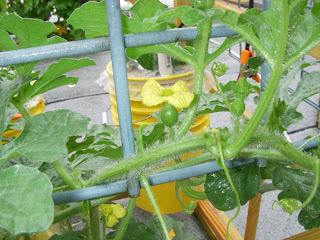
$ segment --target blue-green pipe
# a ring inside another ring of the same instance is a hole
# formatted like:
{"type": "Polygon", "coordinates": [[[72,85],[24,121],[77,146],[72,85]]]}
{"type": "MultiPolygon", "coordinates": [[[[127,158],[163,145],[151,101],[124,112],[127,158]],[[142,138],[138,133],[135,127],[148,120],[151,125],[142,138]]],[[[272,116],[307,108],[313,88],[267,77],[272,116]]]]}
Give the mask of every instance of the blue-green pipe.
{"type": "MultiPolygon", "coordinates": [[[[120,193],[127,192],[128,183],[125,179],[120,181],[91,187],[89,187],[84,189],[74,190],[58,193],[53,194],[53,199],[56,204],[64,204],[73,202],[86,200],[98,198],[112,195],[120,193]]],[[[159,173],[149,176],[149,180],[151,185],[157,185],[169,182],[185,179],[219,171],[222,170],[215,161],[205,163],[185,168],[163,172],[159,173]]],[[[247,164],[252,161],[247,160],[243,161],[228,161],[228,165],[230,168],[247,164]]]]}
{"type": "MultiPolygon", "coordinates": [[[[55,44],[50,45],[10,51],[0,52],[0,67],[30,62],[48,60],[57,58],[78,56],[87,54],[110,50],[110,37],[101,37],[101,38],[82,40],[71,42],[55,44]]],[[[179,29],[174,29],[162,31],[124,35],[126,49],[127,48],[141,46],[152,45],[164,43],[169,43],[177,41],[184,41],[196,39],[196,28],[183,28],[179,29]]],[[[224,26],[217,26],[212,28],[211,38],[216,38],[235,35],[235,32],[224,26]]]]}
{"type": "MultiPolygon", "coordinates": [[[[108,20],[108,26],[110,38],[111,55],[112,61],[113,73],[115,85],[115,90],[117,102],[117,107],[123,151],[124,158],[126,158],[135,155],[135,147],[130,104],[129,90],[127,76],[126,61],[124,39],[122,28],[121,12],[119,0],[108,0],[106,5],[106,9],[108,20]]],[[[138,196],[140,188],[137,180],[133,179],[129,176],[128,177],[129,195],[132,197],[138,196]]]]}

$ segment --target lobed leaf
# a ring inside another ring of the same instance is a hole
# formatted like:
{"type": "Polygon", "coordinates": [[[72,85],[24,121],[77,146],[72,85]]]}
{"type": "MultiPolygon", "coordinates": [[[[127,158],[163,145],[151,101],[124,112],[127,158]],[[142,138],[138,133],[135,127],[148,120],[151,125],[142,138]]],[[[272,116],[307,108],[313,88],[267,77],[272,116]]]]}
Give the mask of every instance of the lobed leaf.
{"type": "Polygon", "coordinates": [[[9,159],[21,156],[25,157],[34,162],[51,162],[61,160],[66,157],[68,153],[66,146],[69,137],[82,134],[87,128],[89,121],[89,119],[77,113],[72,112],[68,110],[58,110],[56,111],[48,112],[34,117],[26,121],[24,130],[18,138],[8,144],[4,145],[3,149],[0,149],[0,164],[2,164],[9,159]]]}
{"type": "MultiPolygon", "coordinates": [[[[0,20],[0,50],[4,51],[20,49],[52,44],[57,43],[66,42],[63,38],[56,36],[48,36],[57,30],[53,23],[44,21],[39,19],[23,18],[14,13],[12,13],[3,16],[0,20]],[[17,41],[10,37],[9,33],[16,37],[17,41]]],[[[36,63],[27,63],[25,64],[21,64],[16,66],[19,75],[26,75],[30,74],[36,63]]]]}
{"type": "Polygon", "coordinates": [[[19,78],[16,80],[0,79],[0,140],[2,135],[2,134],[5,129],[6,125],[6,119],[7,113],[6,115],[8,105],[10,100],[25,83],[26,81],[21,78],[19,78]]]}
{"type": "MultiPolygon", "coordinates": [[[[231,210],[237,207],[235,196],[223,170],[215,173],[207,175],[206,181],[204,186],[206,195],[208,199],[217,209],[225,211],[231,210]]],[[[241,205],[243,205],[249,200],[254,197],[259,190],[260,182],[260,176],[259,167],[255,163],[242,167],[235,168],[229,170],[231,177],[238,192],[240,199],[241,205]]]]}
{"type": "Polygon", "coordinates": [[[0,171],[0,180],[1,184],[0,193],[0,227],[10,232],[11,234],[16,235],[23,233],[30,233],[46,231],[50,226],[54,217],[54,204],[51,196],[53,188],[47,176],[36,169],[20,165],[16,165],[0,171]]]}
{"type": "Polygon", "coordinates": [[[85,33],[86,38],[92,38],[104,36],[108,35],[107,19],[106,12],[105,1],[97,2],[91,1],[84,4],[80,7],[74,10],[70,16],[67,20],[68,24],[72,25],[73,29],[82,29],[85,33]],[[89,16],[95,16],[93,17],[87,17],[89,16]]]}
{"type": "Polygon", "coordinates": [[[38,95],[46,92],[55,88],[70,84],[76,84],[79,78],[65,76],[66,73],[85,67],[95,65],[95,62],[92,60],[87,58],[79,59],[72,59],[67,58],[58,60],[56,63],[51,64],[43,74],[33,84],[29,84],[25,86],[20,90],[18,96],[14,98],[22,105],[27,101],[34,97],[38,95]]]}
{"type": "MultiPolygon", "coordinates": [[[[279,189],[282,190],[278,196],[278,200],[285,199],[296,199],[303,203],[308,197],[312,189],[313,185],[314,174],[305,170],[288,168],[284,167],[277,167],[273,172],[273,178],[272,178],[274,186],[279,189]]],[[[320,190],[319,188],[314,198],[308,206],[300,211],[298,218],[300,224],[301,224],[307,229],[315,228],[320,226],[320,190]]]]}
{"type": "Polygon", "coordinates": [[[122,149],[119,130],[104,124],[99,125],[94,125],[89,129],[84,137],[80,136],[74,136],[70,138],[67,144],[69,155],[69,160],[73,166],[77,166],[84,163],[86,169],[91,170],[96,170],[95,165],[99,164],[99,162],[102,162],[102,166],[106,164],[106,160],[110,160],[120,159],[122,156],[122,149]]]}

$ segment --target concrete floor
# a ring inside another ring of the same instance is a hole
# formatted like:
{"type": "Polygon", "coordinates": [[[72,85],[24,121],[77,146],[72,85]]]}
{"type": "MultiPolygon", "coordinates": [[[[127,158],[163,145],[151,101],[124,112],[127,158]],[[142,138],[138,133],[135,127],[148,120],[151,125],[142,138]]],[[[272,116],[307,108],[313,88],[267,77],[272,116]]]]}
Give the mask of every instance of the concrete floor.
{"type": "MultiPolygon", "coordinates": [[[[78,85],[74,87],[64,87],[51,91],[45,95],[48,111],[58,109],[64,108],[79,112],[91,118],[93,123],[102,123],[102,112],[107,112],[110,117],[109,108],[109,101],[108,96],[103,86],[102,87],[100,82],[107,83],[106,77],[104,73],[106,63],[111,60],[109,53],[104,52],[97,54],[88,56],[96,61],[97,65],[74,72],[72,75],[80,77],[78,85]]],[[[284,212],[276,205],[272,208],[273,203],[277,198],[277,194],[273,192],[262,195],[263,199],[257,234],[257,239],[262,240],[281,239],[303,231],[303,228],[298,225],[296,214],[290,215],[284,212]]],[[[299,129],[303,127],[316,125],[317,116],[317,111],[303,103],[300,105],[299,109],[305,116],[301,122],[290,127],[290,131],[299,129]]],[[[205,234],[201,229],[195,217],[181,213],[172,216],[183,221],[184,221],[188,229],[201,239],[208,239],[205,234]]],[[[218,60],[228,64],[229,68],[228,73],[224,76],[222,80],[234,80],[238,73],[239,63],[227,54],[223,54],[218,60]]],[[[227,125],[230,123],[228,114],[213,114],[211,125],[217,127],[227,125]]],[[[233,223],[243,235],[246,217],[247,206],[243,206],[240,215],[233,223]]],[[[294,141],[299,140],[310,134],[319,134],[318,128],[312,128],[305,131],[299,132],[290,136],[294,141]]],[[[139,218],[143,218],[149,214],[137,209],[135,214],[139,218]]],[[[315,96],[312,100],[319,101],[319,96],[315,96]]],[[[231,217],[233,211],[226,213],[231,217]]]]}

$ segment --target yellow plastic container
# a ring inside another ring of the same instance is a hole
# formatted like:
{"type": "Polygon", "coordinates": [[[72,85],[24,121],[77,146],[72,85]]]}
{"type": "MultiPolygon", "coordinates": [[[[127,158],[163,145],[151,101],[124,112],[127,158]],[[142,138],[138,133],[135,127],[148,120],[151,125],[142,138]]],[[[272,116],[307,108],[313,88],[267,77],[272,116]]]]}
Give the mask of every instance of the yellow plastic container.
{"type": "MultiPolygon", "coordinates": [[[[45,110],[45,101],[43,97],[38,97],[38,98],[35,103],[34,103],[28,108],[28,112],[33,116],[35,116],[44,112],[45,110]]],[[[6,139],[16,137],[18,137],[20,134],[21,133],[20,130],[6,130],[2,135],[3,138],[6,139]]],[[[5,142],[0,142],[0,144],[4,144],[7,142],[3,141],[5,142]]],[[[14,121],[20,118],[19,116],[17,119],[13,119],[12,121],[14,121]]]]}
{"type": "MultiPolygon", "coordinates": [[[[179,80],[185,81],[191,92],[193,85],[194,72],[190,71],[180,74],[175,74],[170,76],[164,77],[147,78],[141,77],[137,78],[132,76],[128,78],[131,108],[133,127],[137,128],[143,124],[151,124],[158,120],[150,116],[153,113],[159,111],[162,107],[162,105],[151,107],[147,107],[142,104],[142,98],[140,94],[142,87],[146,81],[153,79],[158,81],[162,86],[171,86],[179,80]]],[[[175,182],[172,182],[152,187],[154,193],[159,204],[162,214],[170,214],[184,211],[178,200],[176,199],[175,182]]],[[[112,64],[110,62],[107,66],[106,71],[109,78],[109,86],[111,109],[113,123],[117,125],[118,123],[117,105],[116,101],[114,83],[112,68],[112,64]]],[[[209,113],[196,118],[190,129],[191,132],[195,134],[200,133],[206,130],[210,123],[209,113]]],[[[146,193],[144,189],[142,189],[139,196],[136,201],[137,206],[142,209],[149,212],[153,212],[153,209],[149,201],[146,193]]],[[[184,154],[181,159],[186,159],[201,153],[197,152],[184,154]]],[[[181,193],[181,198],[186,204],[192,200],[181,193]]]]}

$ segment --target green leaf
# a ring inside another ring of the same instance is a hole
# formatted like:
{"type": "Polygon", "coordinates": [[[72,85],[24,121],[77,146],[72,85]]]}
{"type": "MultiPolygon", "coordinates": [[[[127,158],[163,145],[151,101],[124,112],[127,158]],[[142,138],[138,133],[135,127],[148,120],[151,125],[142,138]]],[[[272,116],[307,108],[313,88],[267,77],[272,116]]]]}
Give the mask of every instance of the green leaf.
{"type": "Polygon", "coordinates": [[[159,10],[163,10],[167,8],[167,6],[162,3],[158,0],[138,0],[130,10],[131,14],[136,18],[140,18],[141,20],[149,18],[151,18],[156,15],[157,12],[159,12],[159,10]]]}
{"type": "MultiPolygon", "coordinates": [[[[83,29],[85,32],[86,38],[91,38],[104,36],[108,35],[107,23],[107,19],[105,7],[105,1],[100,2],[89,2],[83,5],[74,11],[68,19],[67,22],[72,25],[76,29],[83,29]],[[88,18],[88,14],[90,16],[96,16],[93,18],[88,18]]],[[[130,17],[122,13],[122,24],[123,30],[125,34],[132,33],[144,32],[150,30],[157,30],[153,21],[147,21],[148,18],[152,18],[158,11],[166,8],[166,6],[157,0],[139,0],[130,10],[130,17]]]]}
{"type": "MultiPolygon", "coordinates": [[[[148,240],[152,240],[157,239],[156,233],[144,224],[142,222],[132,221],[128,224],[127,230],[126,232],[130,234],[124,234],[123,240],[142,240],[140,239],[148,240]]],[[[109,236],[112,240],[111,236],[108,235],[108,238],[109,236]]]]}
{"type": "Polygon", "coordinates": [[[19,78],[15,80],[0,79],[0,140],[2,135],[2,134],[5,129],[6,125],[5,123],[6,121],[6,117],[7,107],[11,98],[17,93],[17,91],[28,81],[21,79],[23,78],[19,78]]]}
{"type": "Polygon", "coordinates": [[[86,168],[95,170],[94,166],[90,166],[90,163],[95,164],[96,159],[106,162],[107,159],[120,159],[122,156],[122,149],[119,130],[111,127],[105,124],[99,125],[93,125],[87,132],[85,136],[74,137],[70,138],[67,144],[69,155],[69,161],[73,163],[73,167],[81,164],[86,163],[86,168]]]}
{"type": "MultiPolygon", "coordinates": [[[[233,209],[237,207],[235,196],[233,191],[223,171],[219,171],[219,172],[207,175],[205,185],[205,192],[209,201],[219,210],[227,211],[233,209]]],[[[232,169],[229,170],[231,177],[238,192],[240,197],[241,205],[243,205],[249,200],[254,197],[259,190],[260,182],[260,176],[259,167],[254,163],[246,166],[232,169]]]]}
{"type": "Polygon", "coordinates": [[[41,232],[47,230],[50,226],[53,220],[54,214],[54,204],[51,196],[52,192],[52,186],[47,176],[36,169],[20,165],[16,165],[0,171],[0,180],[1,184],[0,193],[0,227],[5,229],[14,235],[25,233],[41,232]]]}
{"type": "MultiPolygon", "coordinates": [[[[283,167],[277,167],[273,173],[273,183],[276,188],[282,190],[278,196],[278,200],[285,199],[296,199],[303,203],[308,197],[312,189],[313,185],[314,178],[314,174],[308,171],[303,170],[299,169],[294,169],[283,167]]],[[[320,189],[318,189],[317,193],[309,205],[305,208],[300,211],[298,219],[300,223],[307,229],[309,229],[320,226],[320,189]]]]}
{"type": "Polygon", "coordinates": [[[211,69],[211,72],[214,77],[221,77],[226,74],[226,73],[228,69],[227,65],[223,63],[219,62],[213,62],[211,69]]]}
{"type": "Polygon", "coordinates": [[[259,69],[259,68],[264,62],[266,60],[259,56],[256,57],[253,57],[249,58],[248,63],[249,68],[255,69],[259,69]]]}
{"type": "Polygon", "coordinates": [[[301,225],[304,226],[305,229],[308,230],[315,228],[318,228],[320,225],[320,211],[312,211],[304,210],[305,209],[301,210],[298,216],[298,220],[301,225]]]}
{"type": "Polygon", "coordinates": [[[320,92],[320,72],[305,73],[299,81],[298,85],[294,91],[290,95],[288,92],[288,88],[292,82],[296,79],[300,72],[302,70],[310,65],[310,63],[305,63],[302,61],[298,61],[284,74],[281,80],[278,99],[274,102],[272,111],[270,114],[268,122],[269,129],[274,130],[284,131],[292,124],[302,119],[303,115],[296,111],[297,108],[301,102],[309,97],[314,95],[320,92]]]}
{"type": "MultiPolygon", "coordinates": [[[[16,44],[16,48],[24,48],[33,47],[41,45],[46,45],[60,42],[64,42],[65,40],[57,36],[47,37],[57,29],[54,24],[50,22],[40,20],[40,19],[23,18],[13,13],[1,17],[0,22],[0,29],[4,30],[16,36],[18,40],[18,44],[16,44]]],[[[4,45],[2,50],[13,50],[9,48],[12,45],[4,45]]]]}
{"type": "Polygon", "coordinates": [[[237,81],[230,81],[224,85],[220,84],[220,87],[224,95],[227,99],[230,104],[231,110],[227,105],[221,92],[220,91],[214,94],[205,95],[201,96],[201,100],[199,105],[199,109],[198,111],[202,114],[211,112],[228,111],[230,110],[233,114],[237,116],[241,116],[245,109],[245,101],[249,94],[259,91],[258,87],[254,85],[249,83],[246,79],[242,78],[237,81]]]}
{"type": "Polygon", "coordinates": [[[181,6],[174,9],[171,9],[162,13],[158,15],[157,22],[160,23],[167,22],[165,23],[171,22],[176,19],[178,19],[182,22],[187,26],[192,26],[200,24],[202,21],[209,17],[209,16],[206,15],[205,11],[203,11],[199,9],[193,8],[189,6],[181,6]]]}
{"type": "Polygon", "coordinates": [[[291,4],[291,11],[290,22],[288,44],[286,54],[288,59],[293,56],[297,58],[297,57],[301,56],[313,47],[317,45],[320,41],[320,34],[319,30],[320,26],[320,16],[313,14],[311,10],[307,8],[307,0],[302,0],[297,5],[297,1],[291,4]]]}
{"type": "Polygon", "coordinates": [[[290,198],[288,199],[285,198],[281,199],[278,203],[284,212],[286,212],[290,214],[292,214],[300,208],[300,204],[298,200],[290,198]]]}
{"type": "Polygon", "coordinates": [[[199,105],[197,112],[197,115],[200,115],[210,113],[219,112],[228,111],[228,109],[226,105],[224,103],[222,98],[220,94],[214,93],[216,94],[203,94],[200,96],[200,100],[199,105]]]}
{"type": "Polygon", "coordinates": [[[91,38],[104,36],[108,36],[107,19],[106,12],[105,1],[97,2],[91,1],[84,4],[73,12],[67,20],[68,23],[73,26],[74,29],[82,29],[85,33],[86,38],[91,38]],[[95,16],[93,17],[87,17],[89,16],[95,16]]]}
{"type": "Polygon", "coordinates": [[[35,83],[26,85],[23,89],[20,90],[18,96],[14,98],[22,105],[29,100],[37,95],[41,94],[58,87],[70,84],[76,84],[78,79],[79,78],[69,77],[65,76],[66,73],[85,67],[95,65],[95,62],[92,60],[87,58],[79,59],[69,59],[60,59],[58,62],[51,64],[38,80],[37,79],[35,83]]]}
{"type": "Polygon", "coordinates": [[[281,0],[283,1],[273,1],[270,8],[266,11],[260,11],[256,9],[251,9],[247,11],[239,16],[234,12],[228,10],[224,11],[217,11],[213,12],[213,19],[221,22],[233,29],[246,39],[246,41],[253,45],[260,55],[262,55],[272,66],[277,52],[280,51],[278,41],[281,34],[278,27],[278,20],[284,11],[289,11],[290,17],[288,31],[288,42],[286,52],[285,62],[289,62],[290,65],[297,60],[320,42],[320,34],[319,30],[320,17],[312,13],[310,9],[306,8],[307,0],[295,1],[281,0]]]}
{"type": "Polygon", "coordinates": [[[274,102],[273,107],[268,119],[267,123],[266,123],[269,129],[269,130],[282,132],[286,130],[291,125],[303,119],[303,115],[295,110],[295,109],[289,106],[288,105],[285,101],[277,100],[279,101],[274,102]]]}
{"type": "MultiPolygon", "coordinates": [[[[127,230],[127,234],[124,235],[123,240],[141,240],[139,239],[148,240],[163,239],[165,238],[161,228],[159,228],[159,221],[155,216],[148,218],[147,224],[134,220],[129,223],[127,230]]],[[[195,240],[199,238],[193,236],[186,228],[182,222],[167,216],[164,216],[164,220],[169,231],[173,229],[175,233],[173,240],[195,240]]],[[[108,239],[113,239],[114,233],[108,235],[108,239]]]]}
{"type": "Polygon", "coordinates": [[[155,144],[156,142],[161,141],[164,139],[164,133],[165,127],[163,123],[156,123],[143,128],[143,142],[145,146],[145,148],[147,148],[155,144]]]}
{"type": "Polygon", "coordinates": [[[319,93],[320,91],[320,80],[319,82],[320,77],[320,73],[318,70],[317,72],[305,73],[303,76],[294,92],[285,99],[289,106],[293,108],[297,108],[300,103],[307,98],[314,95],[319,93]]]}
{"type": "MultiPolygon", "coordinates": [[[[157,23],[157,18],[156,16],[168,8],[158,0],[139,0],[129,11],[130,18],[124,13],[122,13],[122,26],[124,34],[139,33],[144,32],[164,30],[171,27],[171,24],[157,23]]],[[[108,32],[106,27],[107,25],[106,18],[107,20],[105,9],[105,1],[97,3],[95,2],[89,2],[83,5],[74,11],[67,22],[77,29],[83,29],[87,38],[106,36],[108,32]],[[96,17],[94,18],[88,18],[88,15],[96,17]]],[[[143,55],[153,53],[163,53],[171,56],[174,51],[181,51],[185,54],[188,52],[186,51],[174,43],[168,44],[131,48],[126,49],[127,56],[133,59],[137,59],[143,55]]]]}
{"type": "Polygon", "coordinates": [[[48,112],[34,117],[26,121],[24,130],[18,138],[8,144],[4,145],[3,149],[0,149],[0,164],[9,159],[21,156],[25,157],[34,162],[51,162],[61,160],[67,156],[67,151],[66,144],[69,137],[82,134],[87,128],[89,121],[89,119],[77,113],[72,112],[68,110],[58,110],[56,111],[48,112]]]}
{"type": "Polygon", "coordinates": [[[288,88],[293,81],[296,80],[297,76],[302,70],[314,64],[301,61],[297,61],[283,76],[280,83],[279,98],[284,101],[292,108],[297,108],[300,103],[307,98],[312,96],[320,92],[320,82],[318,81],[320,77],[320,72],[318,71],[310,72],[312,73],[305,72],[299,81],[298,85],[292,94],[288,94],[288,88]]]}
{"type": "Polygon", "coordinates": [[[143,55],[137,58],[137,61],[144,69],[152,71],[156,70],[158,66],[157,65],[157,60],[155,58],[154,54],[147,54],[143,55]]]}
{"type": "Polygon", "coordinates": [[[86,234],[83,231],[79,232],[81,231],[76,231],[74,232],[68,232],[61,235],[55,235],[50,238],[50,240],[83,240],[87,239],[87,238],[86,234]]]}
{"type": "MultiPolygon", "coordinates": [[[[14,13],[3,16],[0,20],[0,50],[5,51],[32,47],[52,44],[57,43],[65,42],[64,39],[57,36],[47,37],[51,34],[57,30],[54,24],[50,22],[39,20],[41,19],[22,18],[14,13]],[[9,37],[11,36],[7,33],[13,34],[17,38],[16,42],[9,37]]],[[[16,66],[19,75],[26,75],[30,74],[36,63],[27,63],[25,64],[21,64],[16,66]]]]}
{"type": "Polygon", "coordinates": [[[242,115],[245,110],[245,105],[244,100],[240,98],[236,98],[231,104],[231,111],[234,115],[238,116],[238,117],[242,115]]]}

